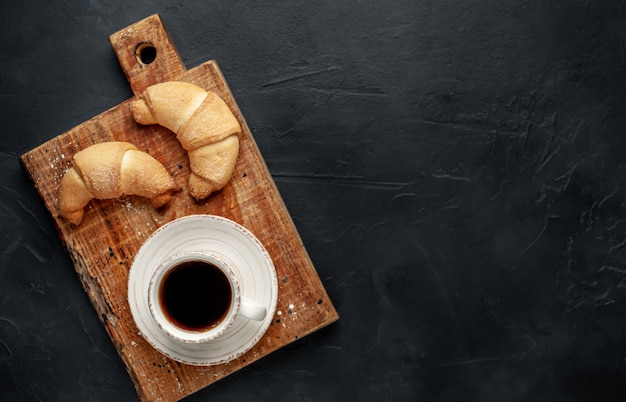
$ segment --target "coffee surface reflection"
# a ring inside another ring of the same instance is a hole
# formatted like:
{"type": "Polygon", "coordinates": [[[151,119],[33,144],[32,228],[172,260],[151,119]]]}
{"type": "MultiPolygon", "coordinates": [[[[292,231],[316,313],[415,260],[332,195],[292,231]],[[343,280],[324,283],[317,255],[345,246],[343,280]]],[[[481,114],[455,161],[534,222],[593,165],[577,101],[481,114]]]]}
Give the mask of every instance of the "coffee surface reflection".
{"type": "Polygon", "coordinates": [[[206,261],[193,260],[183,262],[171,269],[162,280],[159,291],[159,303],[166,318],[174,325],[182,329],[192,331],[205,331],[213,328],[220,324],[229,311],[232,300],[232,290],[230,282],[227,277],[220,268],[206,261]]]}

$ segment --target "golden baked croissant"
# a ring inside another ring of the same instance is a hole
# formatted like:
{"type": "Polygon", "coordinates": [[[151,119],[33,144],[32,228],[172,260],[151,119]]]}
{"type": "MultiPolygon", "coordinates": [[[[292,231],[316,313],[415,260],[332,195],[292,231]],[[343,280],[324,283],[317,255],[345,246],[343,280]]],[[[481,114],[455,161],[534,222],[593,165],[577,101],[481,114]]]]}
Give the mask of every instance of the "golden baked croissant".
{"type": "Polygon", "coordinates": [[[175,133],[179,141],[188,154],[191,172],[189,179],[189,186],[192,196],[199,200],[224,187],[232,177],[239,150],[239,141],[238,134],[241,129],[239,123],[225,102],[214,92],[205,90],[191,83],[172,81],[151,85],[131,104],[131,111],[134,118],[140,124],[158,124],[167,128],[175,133]]]}
{"type": "Polygon", "coordinates": [[[77,225],[81,223],[84,215],[84,208],[93,198],[100,199],[118,198],[124,195],[137,195],[151,199],[153,206],[158,208],[164,205],[170,200],[172,191],[175,187],[175,182],[163,165],[147,153],[140,151],[131,143],[114,141],[95,144],[80,151],[73,156],[73,166],[65,174],[61,180],[58,192],[58,207],[60,215],[77,225]]]}

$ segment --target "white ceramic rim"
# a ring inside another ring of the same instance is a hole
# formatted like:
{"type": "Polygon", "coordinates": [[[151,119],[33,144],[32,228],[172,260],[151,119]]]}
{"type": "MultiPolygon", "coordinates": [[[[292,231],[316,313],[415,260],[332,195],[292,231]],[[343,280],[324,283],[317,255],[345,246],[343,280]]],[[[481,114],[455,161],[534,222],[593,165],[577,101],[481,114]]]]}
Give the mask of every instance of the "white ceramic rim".
{"type": "Polygon", "coordinates": [[[148,289],[148,304],[151,315],[159,328],[167,335],[178,341],[185,343],[201,343],[211,341],[223,335],[226,330],[232,325],[239,311],[241,298],[239,281],[236,274],[231,267],[232,263],[222,256],[210,251],[202,251],[198,250],[176,254],[164,261],[155,271],[150,281],[148,289]],[[185,262],[198,260],[208,262],[220,269],[228,279],[232,292],[230,306],[224,317],[218,325],[204,331],[198,331],[186,330],[177,326],[167,319],[159,306],[158,291],[162,278],[174,267],[185,262]]]}
{"type": "Polygon", "coordinates": [[[132,317],[138,328],[138,335],[142,336],[157,350],[172,359],[186,364],[204,366],[225,363],[238,357],[250,350],[262,337],[272,323],[278,297],[278,286],[275,268],[270,256],[262,244],[248,229],[229,219],[213,215],[190,215],[169,222],[157,229],[144,243],[137,252],[129,273],[128,300],[132,317]],[[211,342],[196,344],[185,344],[175,341],[163,334],[149,314],[146,297],[149,280],[156,266],[170,255],[186,251],[201,249],[212,249],[216,247],[239,267],[244,280],[254,284],[241,289],[241,295],[267,307],[265,318],[261,322],[238,317],[225,335],[211,342]]]}

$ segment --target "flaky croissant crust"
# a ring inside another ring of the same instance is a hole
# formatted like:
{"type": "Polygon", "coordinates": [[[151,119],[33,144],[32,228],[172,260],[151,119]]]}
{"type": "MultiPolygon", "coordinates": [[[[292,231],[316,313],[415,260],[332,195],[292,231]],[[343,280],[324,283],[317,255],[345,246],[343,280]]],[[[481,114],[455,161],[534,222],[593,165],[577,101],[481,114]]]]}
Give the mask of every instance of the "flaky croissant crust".
{"type": "Polygon", "coordinates": [[[126,142],[111,141],[92,145],[80,151],[73,156],[73,165],[65,174],[61,180],[58,192],[58,206],[59,214],[67,219],[72,223],[78,225],[83,221],[84,207],[93,199],[107,199],[118,198],[124,195],[135,195],[149,198],[157,209],[170,201],[171,193],[175,188],[175,182],[163,165],[147,153],[138,150],[133,144],[126,142]]]}
{"type": "Polygon", "coordinates": [[[214,92],[205,90],[198,86],[187,82],[170,81],[149,86],[131,105],[131,112],[136,122],[143,125],[158,124],[174,132],[182,146],[188,153],[191,171],[189,179],[189,186],[192,196],[198,200],[208,197],[211,193],[224,187],[232,177],[239,150],[239,140],[240,124],[224,101],[214,92]]]}

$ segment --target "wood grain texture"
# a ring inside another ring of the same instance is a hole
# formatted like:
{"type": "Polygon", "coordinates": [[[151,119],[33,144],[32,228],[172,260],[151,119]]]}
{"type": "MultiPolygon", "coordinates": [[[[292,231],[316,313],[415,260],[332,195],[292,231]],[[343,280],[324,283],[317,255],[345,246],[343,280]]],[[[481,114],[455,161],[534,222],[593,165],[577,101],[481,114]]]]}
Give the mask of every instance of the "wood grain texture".
{"type": "Polygon", "coordinates": [[[337,320],[338,316],[309,257],[255,142],[217,64],[211,60],[187,71],[184,67],[158,16],[154,15],[110,36],[111,44],[136,94],[154,83],[173,79],[190,82],[217,93],[229,106],[241,124],[240,153],[233,177],[225,188],[201,202],[194,201],[186,187],[190,170],[186,154],[172,132],[160,126],[142,126],[135,123],[129,111],[130,99],[33,149],[21,156],[20,160],[53,217],[59,235],[72,260],[81,282],[128,370],[140,399],[169,401],[178,400],[230,374],[280,348],[337,320]],[[258,344],[241,357],[225,364],[204,367],[190,366],[173,361],[151,347],[140,335],[130,313],[127,297],[127,284],[129,269],[139,248],[152,232],[167,222],[192,214],[211,214],[223,216],[243,225],[260,239],[276,265],[279,287],[278,303],[273,323],[258,344]],[[168,169],[179,188],[170,203],[156,211],[147,199],[139,197],[125,197],[115,200],[92,200],[85,210],[85,216],[81,225],[75,226],[57,216],[57,188],[64,173],[71,165],[71,158],[78,151],[96,143],[113,140],[131,142],[157,159],[168,169]],[[157,49],[155,62],[145,65],[136,58],[136,47],[142,43],[150,43],[157,49]]]}

